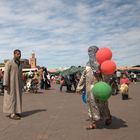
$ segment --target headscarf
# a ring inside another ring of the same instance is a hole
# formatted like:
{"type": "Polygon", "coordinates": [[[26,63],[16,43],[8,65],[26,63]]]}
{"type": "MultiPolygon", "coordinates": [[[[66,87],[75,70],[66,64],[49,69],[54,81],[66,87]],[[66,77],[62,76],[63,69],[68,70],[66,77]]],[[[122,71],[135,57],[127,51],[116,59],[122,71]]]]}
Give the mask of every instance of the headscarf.
{"type": "Polygon", "coordinates": [[[97,52],[99,48],[96,46],[90,46],[88,49],[89,61],[87,62],[87,66],[90,66],[94,73],[95,72],[99,70],[99,65],[96,60],[96,52],[97,52]]]}

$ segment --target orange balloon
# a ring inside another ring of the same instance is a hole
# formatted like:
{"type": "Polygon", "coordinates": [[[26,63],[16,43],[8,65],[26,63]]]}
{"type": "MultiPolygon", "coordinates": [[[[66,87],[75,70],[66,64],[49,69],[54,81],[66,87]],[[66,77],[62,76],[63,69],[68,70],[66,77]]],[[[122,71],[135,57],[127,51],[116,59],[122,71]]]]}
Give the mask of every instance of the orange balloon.
{"type": "Polygon", "coordinates": [[[99,64],[103,63],[104,61],[109,60],[112,58],[112,51],[108,48],[101,48],[97,51],[96,55],[96,59],[99,64]]]}
{"type": "Polygon", "coordinates": [[[101,65],[101,70],[102,74],[109,75],[113,74],[114,73],[116,69],[116,65],[115,62],[114,62],[111,60],[108,60],[104,61],[101,65]]]}

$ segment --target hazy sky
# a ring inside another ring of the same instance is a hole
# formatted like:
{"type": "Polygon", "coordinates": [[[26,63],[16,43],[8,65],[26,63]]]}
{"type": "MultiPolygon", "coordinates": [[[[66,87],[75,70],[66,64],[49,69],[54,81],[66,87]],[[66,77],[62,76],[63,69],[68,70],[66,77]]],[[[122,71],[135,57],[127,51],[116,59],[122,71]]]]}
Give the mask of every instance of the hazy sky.
{"type": "Polygon", "coordinates": [[[46,66],[49,68],[68,67],[74,65],[76,66],[81,65],[85,65],[88,60],[87,50],[89,46],[96,45],[101,48],[104,47],[108,47],[112,50],[113,54],[113,59],[118,66],[125,65],[133,65],[140,64],[140,0],[0,0],[0,62],[3,62],[4,59],[11,58],[13,50],[19,48],[22,52],[22,58],[30,58],[31,54],[33,51],[36,53],[37,61],[38,65],[42,66],[46,66]]]}

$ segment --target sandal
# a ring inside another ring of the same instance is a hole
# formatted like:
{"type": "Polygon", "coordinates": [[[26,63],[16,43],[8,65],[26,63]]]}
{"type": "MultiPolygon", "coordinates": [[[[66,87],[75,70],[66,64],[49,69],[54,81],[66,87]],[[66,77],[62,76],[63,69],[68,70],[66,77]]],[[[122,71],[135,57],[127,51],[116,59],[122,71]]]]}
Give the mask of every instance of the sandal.
{"type": "Polygon", "coordinates": [[[8,117],[11,119],[15,120],[19,120],[22,119],[18,116],[14,114],[13,114],[8,117]]]}
{"type": "Polygon", "coordinates": [[[86,128],[87,130],[96,129],[96,124],[94,123],[92,124],[91,124],[87,127],[86,128]]]}
{"type": "Polygon", "coordinates": [[[109,117],[111,118],[106,119],[105,124],[105,125],[109,126],[112,122],[112,116],[109,117]]]}

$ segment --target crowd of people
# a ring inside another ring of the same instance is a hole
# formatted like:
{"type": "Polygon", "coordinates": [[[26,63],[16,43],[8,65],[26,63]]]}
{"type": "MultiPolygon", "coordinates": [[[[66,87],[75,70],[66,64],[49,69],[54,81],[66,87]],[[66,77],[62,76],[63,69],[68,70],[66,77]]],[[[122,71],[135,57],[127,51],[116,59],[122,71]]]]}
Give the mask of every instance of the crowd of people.
{"type": "MultiPolygon", "coordinates": [[[[22,72],[23,86],[23,91],[29,91],[34,92],[34,89],[36,93],[38,89],[44,89],[46,90],[50,88],[51,87],[51,83],[56,83],[60,84],[60,89],[61,93],[63,91],[63,87],[66,87],[66,92],[76,92],[76,88],[81,77],[82,73],[81,71],[78,71],[74,73],[67,75],[56,75],[52,74],[52,75],[48,72],[47,68],[43,67],[42,66],[39,70],[31,71],[31,70],[27,72],[22,72]]],[[[125,74],[128,79],[132,82],[136,84],[137,80],[138,82],[138,77],[136,73],[133,72],[129,73],[126,71],[122,71],[118,70],[112,75],[111,76],[109,80],[109,84],[110,84],[113,90],[112,93],[112,95],[114,95],[118,94],[119,90],[120,80],[123,76],[125,74]]],[[[4,70],[3,72],[1,68],[0,71],[0,93],[4,93],[3,82],[4,70]]]]}
{"type": "Polygon", "coordinates": [[[33,88],[43,89],[47,90],[48,89],[51,87],[51,81],[50,76],[46,68],[42,67],[42,68],[37,71],[37,70],[33,72],[32,71],[26,72],[23,73],[23,78],[24,86],[23,86],[25,91],[27,90],[28,92],[31,88],[31,91],[35,89],[33,88]]]}

